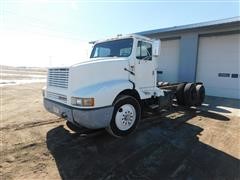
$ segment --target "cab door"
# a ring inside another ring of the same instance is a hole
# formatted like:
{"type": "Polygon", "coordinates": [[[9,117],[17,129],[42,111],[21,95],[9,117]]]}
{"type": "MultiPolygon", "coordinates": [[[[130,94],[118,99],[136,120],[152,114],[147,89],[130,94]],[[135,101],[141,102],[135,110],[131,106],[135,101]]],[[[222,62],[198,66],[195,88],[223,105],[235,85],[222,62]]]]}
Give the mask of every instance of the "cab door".
{"type": "Polygon", "coordinates": [[[154,64],[152,58],[153,60],[152,53],[152,44],[151,42],[143,41],[138,41],[135,55],[135,83],[137,87],[141,89],[154,87],[155,85],[154,64]]]}

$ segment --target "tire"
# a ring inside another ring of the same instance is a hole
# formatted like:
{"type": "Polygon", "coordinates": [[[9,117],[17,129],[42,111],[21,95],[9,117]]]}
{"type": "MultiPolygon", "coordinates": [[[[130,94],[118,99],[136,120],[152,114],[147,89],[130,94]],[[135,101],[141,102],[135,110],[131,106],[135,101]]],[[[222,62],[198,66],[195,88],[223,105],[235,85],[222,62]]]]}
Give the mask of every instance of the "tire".
{"type": "Polygon", "coordinates": [[[178,105],[185,105],[184,98],[184,88],[186,84],[187,83],[182,83],[178,85],[176,91],[176,97],[178,105]]]}
{"type": "Polygon", "coordinates": [[[195,105],[195,104],[197,100],[197,96],[196,85],[193,83],[187,83],[185,87],[184,88],[184,101],[186,106],[191,106],[195,105]]]}
{"type": "Polygon", "coordinates": [[[112,136],[117,137],[123,137],[128,135],[133,132],[136,128],[140,120],[141,116],[141,107],[139,103],[134,97],[126,95],[122,95],[124,96],[120,96],[114,103],[114,109],[111,121],[109,126],[107,129],[107,130],[112,136]]]}
{"type": "Polygon", "coordinates": [[[197,84],[196,87],[197,98],[196,96],[197,99],[195,105],[196,106],[201,106],[201,105],[203,102],[205,98],[205,89],[203,85],[201,84],[197,84]]]}

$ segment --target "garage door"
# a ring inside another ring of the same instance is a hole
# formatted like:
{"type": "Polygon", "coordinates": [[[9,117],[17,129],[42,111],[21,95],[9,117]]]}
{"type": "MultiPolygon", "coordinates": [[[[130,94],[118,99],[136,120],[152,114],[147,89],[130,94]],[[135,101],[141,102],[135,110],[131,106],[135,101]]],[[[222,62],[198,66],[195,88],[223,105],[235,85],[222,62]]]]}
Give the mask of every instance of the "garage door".
{"type": "Polygon", "coordinates": [[[206,93],[207,95],[223,97],[234,98],[240,99],[240,39],[240,34],[231,34],[233,35],[218,36],[204,37],[200,37],[199,44],[198,58],[197,73],[196,80],[204,83],[206,88],[206,93]]]}
{"type": "Polygon", "coordinates": [[[161,47],[160,56],[158,60],[158,81],[177,82],[178,80],[178,74],[179,56],[179,39],[176,39],[172,40],[165,40],[161,41],[161,47]]]}

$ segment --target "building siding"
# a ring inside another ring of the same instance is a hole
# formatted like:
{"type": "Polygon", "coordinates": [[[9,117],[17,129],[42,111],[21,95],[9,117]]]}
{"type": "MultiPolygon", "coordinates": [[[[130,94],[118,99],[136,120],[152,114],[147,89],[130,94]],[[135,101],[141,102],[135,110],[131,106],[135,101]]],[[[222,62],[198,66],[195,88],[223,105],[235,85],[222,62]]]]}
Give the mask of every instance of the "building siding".
{"type": "Polygon", "coordinates": [[[182,82],[194,82],[196,78],[197,57],[198,43],[198,34],[194,33],[189,33],[181,36],[180,45],[180,54],[179,73],[179,81],[182,82]]]}

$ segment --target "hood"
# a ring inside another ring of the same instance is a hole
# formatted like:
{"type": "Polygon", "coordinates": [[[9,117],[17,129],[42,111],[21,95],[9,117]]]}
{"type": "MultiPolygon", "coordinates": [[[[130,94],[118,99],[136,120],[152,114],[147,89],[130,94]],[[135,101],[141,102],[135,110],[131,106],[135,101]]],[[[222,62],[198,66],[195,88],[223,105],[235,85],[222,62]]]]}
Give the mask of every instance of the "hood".
{"type": "Polygon", "coordinates": [[[74,64],[71,66],[69,67],[76,67],[80,65],[91,64],[100,62],[105,61],[116,61],[123,60],[127,60],[126,58],[122,58],[118,57],[117,58],[109,57],[100,57],[98,58],[91,58],[90,60],[90,58],[84,61],[74,64]]]}
{"type": "Polygon", "coordinates": [[[129,73],[128,72],[124,70],[124,68],[128,68],[128,59],[124,58],[103,58],[105,59],[96,58],[96,59],[89,61],[76,64],[70,67],[69,72],[70,70],[69,77],[69,88],[73,91],[89,86],[103,82],[105,82],[115,80],[128,80],[129,73]]]}

